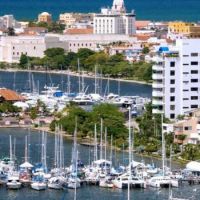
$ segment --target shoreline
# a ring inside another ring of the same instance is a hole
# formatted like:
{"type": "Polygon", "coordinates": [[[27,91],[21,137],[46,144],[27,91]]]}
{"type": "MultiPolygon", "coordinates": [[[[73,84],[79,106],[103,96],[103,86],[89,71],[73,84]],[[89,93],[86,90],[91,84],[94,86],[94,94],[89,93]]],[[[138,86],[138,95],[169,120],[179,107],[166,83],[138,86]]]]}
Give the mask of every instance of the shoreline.
{"type": "MultiPolygon", "coordinates": [[[[89,78],[94,79],[95,77],[95,75],[91,72],[87,72],[92,74],[90,75],[85,73],[83,74],[79,74],[78,72],[70,71],[69,72],[66,70],[49,70],[48,73],[52,74],[56,74],[60,75],[60,74],[73,76],[76,77],[80,76],[80,75],[84,77],[85,78],[89,78]]],[[[150,83],[143,81],[133,80],[127,79],[115,78],[99,77],[97,77],[102,79],[104,80],[108,80],[108,79],[112,81],[117,81],[130,83],[134,83],[143,85],[147,85],[152,86],[152,83],[150,83]]],[[[0,71],[7,72],[25,72],[42,73],[46,73],[46,71],[44,70],[35,70],[19,69],[13,68],[10,68],[6,69],[0,69],[0,71]]]]}

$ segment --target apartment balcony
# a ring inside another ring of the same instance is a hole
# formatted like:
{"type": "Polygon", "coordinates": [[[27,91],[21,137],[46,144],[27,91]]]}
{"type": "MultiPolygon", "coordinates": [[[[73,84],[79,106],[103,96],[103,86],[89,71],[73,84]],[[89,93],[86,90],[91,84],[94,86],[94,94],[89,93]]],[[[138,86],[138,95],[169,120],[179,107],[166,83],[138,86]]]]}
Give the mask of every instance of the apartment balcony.
{"type": "Polygon", "coordinates": [[[165,68],[161,65],[156,64],[154,65],[153,65],[152,69],[156,71],[163,71],[164,69],[165,68]]]}
{"type": "Polygon", "coordinates": [[[152,94],[153,97],[163,97],[164,95],[163,91],[153,91],[152,94]]]}
{"type": "Polygon", "coordinates": [[[153,99],[152,102],[152,104],[157,106],[158,105],[163,105],[164,104],[163,100],[157,100],[153,99]]]}
{"type": "Polygon", "coordinates": [[[158,74],[154,73],[152,77],[154,81],[155,80],[162,80],[164,78],[163,74],[158,74]]]}
{"type": "Polygon", "coordinates": [[[164,84],[162,83],[153,82],[152,87],[153,88],[164,88],[164,84]]]}

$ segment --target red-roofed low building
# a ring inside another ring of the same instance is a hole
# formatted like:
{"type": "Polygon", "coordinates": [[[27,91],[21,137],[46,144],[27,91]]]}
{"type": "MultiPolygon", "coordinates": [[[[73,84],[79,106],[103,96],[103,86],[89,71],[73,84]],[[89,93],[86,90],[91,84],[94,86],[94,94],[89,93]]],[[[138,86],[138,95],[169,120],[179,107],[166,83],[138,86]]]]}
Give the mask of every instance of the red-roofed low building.
{"type": "Polygon", "coordinates": [[[14,91],[9,89],[4,88],[0,88],[0,102],[5,102],[5,101],[9,102],[24,101],[25,99],[25,98],[14,91]]]}
{"type": "Polygon", "coordinates": [[[138,21],[138,19],[135,23],[135,25],[137,30],[148,29],[148,27],[151,22],[152,21],[138,21]]]}
{"type": "Polygon", "coordinates": [[[67,29],[65,32],[65,34],[70,34],[71,35],[76,34],[80,35],[78,34],[93,34],[93,28],[70,28],[71,29],[67,29]]]}

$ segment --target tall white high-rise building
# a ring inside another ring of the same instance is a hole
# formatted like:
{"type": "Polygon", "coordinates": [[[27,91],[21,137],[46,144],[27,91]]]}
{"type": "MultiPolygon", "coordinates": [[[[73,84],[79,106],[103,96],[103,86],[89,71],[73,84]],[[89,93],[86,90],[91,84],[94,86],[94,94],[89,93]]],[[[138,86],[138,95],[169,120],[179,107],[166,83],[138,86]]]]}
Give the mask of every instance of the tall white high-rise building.
{"type": "Polygon", "coordinates": [[[179,115],[183,115],[187,112],[200,107],[200,39],[189,39],[178,39],[175,46],[167,48],[160,48],[160,50],[157,57],[155,57],[155,63],[156,63],[153,67],[153,90],[152,94],[153,98],[153,113],[164,113],[167,118],[174,119],[179,115]]]}
{"type": "Polygon", "coordinates": [[[95,14],[94,19],[94,34],[122,34],[131,35],[135,33],[136,32],[135,23],[135,14],[133,10],[131,13],[127,13],[126,10],[123,0],[114,0],[113,3],[112,8],[102,8],[100,14],[95,14]]]}

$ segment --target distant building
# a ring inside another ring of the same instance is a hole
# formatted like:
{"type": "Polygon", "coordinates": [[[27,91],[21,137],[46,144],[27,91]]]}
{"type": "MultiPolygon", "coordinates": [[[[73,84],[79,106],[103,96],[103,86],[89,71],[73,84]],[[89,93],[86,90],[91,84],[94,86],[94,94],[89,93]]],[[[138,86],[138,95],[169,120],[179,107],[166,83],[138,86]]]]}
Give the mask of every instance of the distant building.
{"type": "Polygon", "coordinates": [[[3,15],[5,16],[0,16],[0,29],[6,29],[10,27],[15,28],[20,28],[21,26],[19,22],[17,22],[13,15],[3,15]]]}
{"type": "Polygon", "coordinates": [[[38,22],[43,22],[48,23],[48,24],[52,22],[52,15],[47,12],[42,12],[42,13],[38,15],[38,22]]]}
{"type": "Polygon", "coordinates": [[[8,36],[2,36],[0,39],[0,62],[17,63],[18,63],[22,54],[33,57],[38,57],[42,58],[44,55],[44,51],[49,48],[60,47],[65,49],[65,50],[69,49],[67,47],[67,43],[64,41],[60,41],[60,38],[56,36],[44,36],[40,35],[42,36],[14,36],[16,37],[8,36]]]}
{"type": "Polygon", "coordinates": [[[174,39],[187,37],[190,38],[200,38],[200,26],[193,23],[189,23],[178,21],[176,22],[169,22],[168,27],[168,38],[170,38],[174,39]]]}
{"type": "Polygon", "coordinates": [[[155,64],[153,67],[153,76],[152,74],[153,82],[153,89],[152,93],[153,101],[152,99],[153,107],[153,113],[164,113],[167,118],[173,119],[177,118],[178,115],[182,115],[192,110],[200,107],[200,94],[199,96],[200,88],[199,86],[200,82],[200,72],[199,68],[200,62],[199,58],[200,56],[200,39],[186,39],[176,39],[176,46],[166,47],[161,47],[159,50],[157,55],[154,60],[155,64]]]}
{"type": "Polygon", "coordinates": [[[112,8],[102,8],[100,14],[95,14],[94,19],[94,34],[123,34],[130,35],[134,34],[136,30],[135,25],[135,14],[133,10],[131,13],[126,13],[126,9],[123,0],[114,0],[112,8]]]}
{"type": "Polygon", "coordinates": [[[93,15],[95,14],[90,13],[86,14],[80,13],[62,13],[64,14],[60,14],[59,18],[59,22],[66,25],[66,29],[71,28],[77,28],[76,25],[76,23],[83,22],[88,23],[93,21],[93,15]]]}
{"type": "Polygon", "coordinates": [[[61,37],[61,40],[66,41],[68,44],[68,51],[75,52],[82,48],[86,48],[90,49],[94,51],[104,50],[105,46],[106,46],[114,42],[119,42],[132,43],[136,42],[136,38],[134,37],[130,37],[127,35],[115,35],[115,37],[112,36],[114,35],[106,34],[103,35],[99,34],[67,34],[59,37],[61,37]]]}
{"type": "Polygon", "coordinates": [[[189,118],[185,118],[184,120],[178,121],[178,122],[174,124],[174,142],[180,144],[199,144],[200,142],[200,118],[198,117],[193,117],[189,118]]]}

